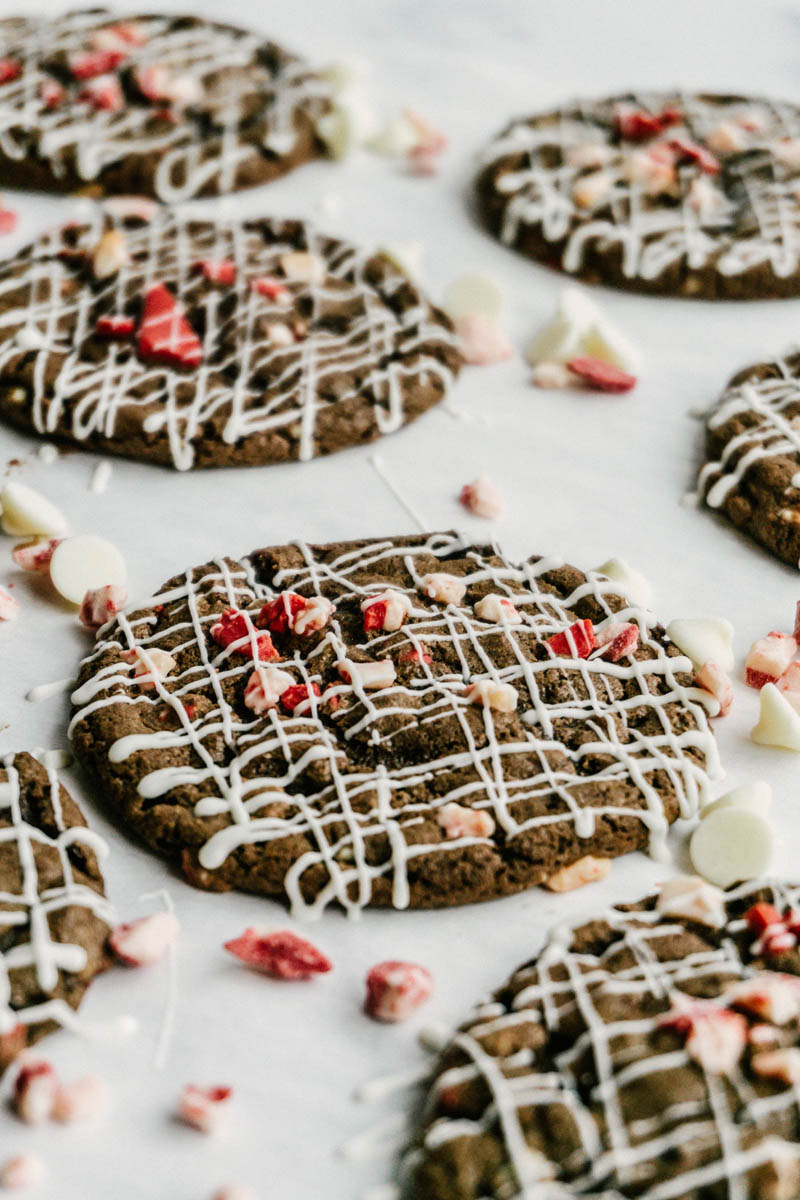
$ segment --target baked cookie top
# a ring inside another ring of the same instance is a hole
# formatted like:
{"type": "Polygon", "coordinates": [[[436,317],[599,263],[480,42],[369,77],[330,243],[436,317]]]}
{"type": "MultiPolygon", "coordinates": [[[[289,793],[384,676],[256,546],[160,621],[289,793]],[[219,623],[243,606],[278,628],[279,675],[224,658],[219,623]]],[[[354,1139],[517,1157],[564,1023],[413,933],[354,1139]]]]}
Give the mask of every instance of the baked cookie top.
{"type": "Polygon", "coordinates": [[[512,563],[496,547],[470,545],[451,532],[311,546],[299,543],[256,551],[241,562],[219,559],[172,578],[149,604],[120,616],[106,628],[79,672],[71,730],[75,751],[123,822],[205,887],[236,887],[289,900],[295,912],[318,911],[333,901],[352,912],[367,904],[430,907],[488,899],[536,884],[588,854],[609,858],[635,848],[660,847],[670,822],[694,814],[717,767],[715,749],[688,659],[681,657],[651,613],[631,606],[609,580],[551,559],[512,563]]]}
{"type": "Polygon", "coordinates": [[[309,458],[391,433],[443,398],[462,362],[450,323],[388,259],[319,233],[302,221],[279,220],[215,223],[195,220],[166,209],[134,216],[139,206],[110,202],[116,215],[48,234],[0,267],[0,414],[25,429],[109,451],[178,467],[250,464],[309,458]]]}
{"type": "Polygon", "coordinates": [[[699,476],[699,493],[709,507],[724,512],[727,517],[782,560],[800,566],[800,354],[795,353],[783,359],[746,368],[733,377],[715,408],[706,417],[706,461],[699,476]]]}
{"type": "Polygon", "coordinates": [[[99,8],[48,18],[10,18],[0,21],[0,164],[5,163],[4,183],[64,191],[90,186],[102,193],[148,194],[171,203],[201,195],[224,193],[269,180],[320,151],[314,135],[315,122],[329,107],[329,88],[306,64],[258,34],[191,16],[153,14],[123,18],[99,8]]]}
{"type": "Polygon", "coordinates": [[[800,1060],[800,953],[797,946],[800,888],[777,883],[747,884],[725,894],[698,879],[670,879],[660,895],[635,905],[617,908],[574,930],[558,930],[540,956],[519,969],[489,1000],[479,1005],[445,1050],[435,1072],[415,1144],[406,1161],[408,1195],[417,1200],[563,1200],[576,1195],[605,1200],[704,1200],[708,1197],[790,1200],[800,1194],[799,1096],[800,1060]]]}
{"type": "Polygon", "coordinates": [[[485,151],[477,187],[481,212],[493,231],[506,243],[543,262],[586,279],[644,291],[703,297],[753,298],[800,295],[800,110],[792,104],[736,96],[673,92],[626,95],[570,104],[559,110],[513,121],[485,151]]]}
{"type": "Polygon", "coordinates": [[[54,767],[43,765],[27,753],[0,757],[0,1074],[19,1051],[58,1024],[69,1024],[92,978],[108,966],[106,942],[110,912],[97,859],[105,853],[105,843],[87,828],[79,808],[58,781],[54,767]]]}

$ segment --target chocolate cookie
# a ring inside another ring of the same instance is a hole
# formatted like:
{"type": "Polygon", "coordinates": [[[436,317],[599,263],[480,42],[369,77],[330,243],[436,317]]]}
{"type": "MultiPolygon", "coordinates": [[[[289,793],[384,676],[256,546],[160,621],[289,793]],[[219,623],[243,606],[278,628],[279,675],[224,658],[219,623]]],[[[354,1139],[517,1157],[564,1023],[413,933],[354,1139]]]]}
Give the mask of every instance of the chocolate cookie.
{"type": "Polygon", "coordinates": [[[662,842],[671,821],[694,814],[716,767],[715,745],[692,683],[692,671],[649,612],[631,607],[610,580],[549,559],[512,564],[495,547],[468,545],[451,532],[314,546],[299,543],[257,551],[241,562],[220,559],[170,579],[149,605],[118,617],[80,668],[71,731],[75,751],[95,779],[102,800],[161,855],[180,862],[191,880],[214,889],[236,887],[289,901],[295,911],[318,911],[334,900],[351,912],[366,905],[434,907],[487,899],[525,889],[589,854],[607,858],[662,842]]]}
{"type": "Polygon", "coordinates": [[[504,241],[534,259],[591,281],[647,292],[710,298],[763,298],[800,295],[800,111],[795,105],[728,95],[689,95],[676,92],[623,96],[571,104],[563,109],[513,121],[486,150],[477,184],[479,207],[490,229],[504,241]]]}
{"type": "Polygon", "coordinates": [[[718,403],[706,418],[706,461],[700,473],[698,491],[709,508],[722,511],[734,523],[779,558],[793,565],[800,565],[800,354],[795,353],[784,359],[747,368],[733,377],[718,403]]]}
{"type": "Polygon", "coordinates": [[[603,1200],[734,1200],[792,1200],[800,1194],[800,1036],[800,954],[797,947],[800,889],[779,884],[751,885],[723,894],[698,880],[671,880],[659,898],[613,910],[572,931],[559,931],[539,956],[518,970],[490,1000],[481,1004],[444,1051],[429,1092],[416,1143],[406,1162],[407,1195],[415,1200],[563,1200],[576,1195],[603,1200]]]}
{"type": "Polygon", "coordinates": [[[0,1075],[19,1051],[59,1026],[70,1023],[91,980],[109,965],[106,947],[108,910],[97,856],[106,849],[101,839],[87,828],[81,812],[56,777],[55,771],[25,753],[0,758],[0,1075]]]}
{"type": "Polygon", "coordinates": [[[329,108],[329,88],[306,64],[257,34],[190,16],[152,15],[124,18],[96,8],[53,18],[13,18],[0,20],[0,172],[4,184],[63,192],[88,187],[99,194],[145,194],[171,203],[201,195],[225,193],[269,181],[320,152],[314,124],[329,108]]]}
{"type": "Polygon", "coordinates": [[[393,432],[443,398],[462,362],[450,323],[388,259],[318,233],[303,221],[261,220],[213,224],[161,210],[146,221],[132,215],[67,228],[44,237],[0,268],[0,414],[21,429],[179,468],[305,460],[393,432]]]}

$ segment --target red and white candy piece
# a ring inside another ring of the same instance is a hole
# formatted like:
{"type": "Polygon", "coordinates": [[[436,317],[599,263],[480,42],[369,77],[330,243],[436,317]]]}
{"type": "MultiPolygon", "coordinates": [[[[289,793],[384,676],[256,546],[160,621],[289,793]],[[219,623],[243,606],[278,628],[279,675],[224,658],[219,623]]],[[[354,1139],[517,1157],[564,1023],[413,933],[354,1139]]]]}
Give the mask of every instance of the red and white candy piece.
{"type": "Polygon", "coordinates": [[[396,661],[401,663],[406,662],[422,663],[429,666],[433,660],[427,645],[423,642],[412,643],[411,641],[396,657],[396,661]]]}
{"type": "Polygon", "coordinates": [[[773,631],[753,643],[748,653],[746,664],[746,680],[749,686],[760,689],[768,683],[776,683],[798,655],[798,643],[794,636],[773,631]]]}
{"type": "Polygon", "coordinates": [[[730,711],[734,697],[732,681],[726,672],[715,662],[707,661],[700,669],[695,676],[695,684],[715,698],[719,707],[717,715],[724,716],[730,711]]]}
{"type": "Polygon", "coordinates": [[[199,366],[203,359],[202,343],[188,321],[181,306],[164,284],[158,283],[151,286],[145,294],[142,319],[137,336],[138,351],[145,361],[164,363],[173,366],[199,366]]]}
{"type": "Polygon", "coordinates": [[[372,690],[377,690],[392,686],[396,680],[396,671],[393,661],[389,658],[375,662],[355,662],[348,660],[342,660],[337,663],[337,669],[341,677],[357,689],[372,690]]]}
{"type": "Polygon", "coordinates": [[[741,1014],[734,1012],[715,1001],[701,1000],[675,992],[672,998],[672,1009],[659,1020],[659,1027],[671,1029],[685,1037],[686,1049],[690,1056],[711,1075],[728,1075],[736,1070],[747,1043],[748,1027],[746,1020],[741,1014]]]}
{"type": "Polygon", "coordinates": [[[111,339],[124,339],[129,337],[135,332],[135,323],[133,319],[122,314],[113,314],[98,318],[95,327],[95,331],[99,336],[111,339]]]}
{"type": "Polygon", "coordinates": [[[425,968],[417,964],[399,961],[388,961],[376,965],[369,971],[366,980],[366,994],[364,1010],[373,1019],[384,1022],[399,1022],[407,1019],[432,996],[434,989],[432,976],[425,968]]]}
{"type": "Polygon", "coordinates": [[[284,282],[275,277],[267,276],[253,278],[250,284],[251,289],[257,293],[283,306],[291,304],[291,295],[284,282]]]}
{"type": "Polygon", "coordinates": [[[604,660],[614,663],[625,657],[635,653],[639,643],[639,628],[637,624],[626,622],[612,622],[599,629],[594,630],[595,646],[600,652],[598,656],[604,660]]]}
{"type": "Polygon", "coordinates": [[[669,139],[668,145],[676,154],[679,160],[687,160],[699,167],[701,171],[710,174],[719,174],[721,167],[719,161],[710,150],[689,138],[679,135],[669,139]]]}
{"type": "Polygon", "coordinates": [[[454,325],[460,341],[460,346],[465,361],[472,365],[492,365],[506,360],[514,355],[514,349],[507,336],[496,321],[479,312],[471,312],[455,319],[454,325]]]}
{"type": "Polygon", "coordinates": [[[490,838],[495,829],[495,821],[486,809],[469,808],[454,802],[448,802],[437,813],[437,821],[447,839],[476,838],[490,838]]]}
{"type": "Polygon", "coordinates": [[[676,167],[676,155],[667,147],[660,143],[647,148],[630,152],[624,164],[624,172],[630,183],[637,186],[648,196],[671,195],[676,189],[678,178],[676,167]]]}
{"type": "Polygon", "coordinates": [[[792,950],[796,947],[800,930],[800,915],[790,909],[782,913],[770,903],[758,902],[744,914],[744,919],[751,931],[758,936],[752,947],[752,954],[757,957],[763,956],[769,958],[792,950]]]}
{"type": "Polygon", "coordinates": [[[161,959],[175,944],[180,932],[179,922],[172,912],[164,911],[144,917],[132,922],[119,925],[112,932],[109,938],[109,944],[116,957],[124,964],[130,967],[139,967],[153,964],[161,959]]]}
{"type": "Polygon", "coordinates": [[[19,605],[17,601],[9,592],[0,587],[0,621],[10,621],[16,619],[19,614],[19,605]]]}
{"type": "Polygon", "coordinates": [[[50,537],[62,534],[66,528],[66,519],[60,510],[42,495],[26,485],[15,481],[8,481],[0,492],[0,505],[2,512],[4,532],[13,536],[30,535],[50,537]]]}
{"type": "Polygon", "coordinates": [[[771,827],[765,817],[759,813],[742,807],[731,806],[719,808],[702,820],[692,834],[690,845],[691,860],[698,873],[714,884],[722,888],[760,876],[766,871],[773,854],[774,839],[771,827]]]}
{"type": "Polygon", "coordinates": [[[5,1190],[12,1191],[21,1191],[36,1187],[45,1179],[46,1169],[41,1159],[31,1154],[15,1155],[4,1162],[0,1170],[0,1187],[5,1190]]]}
{"type": "Polygon", "coordinates": [[[279,657],[269,633],[257,630],[248,614],[232,608],[223,612],[219,620],[212,625],[210,632],[213,639],[217,644],[226,649],[230,648],[232,652],[267,662],[279,657]]]}
{"type": "Polygon", "coordinates": [[[726,195],[704,175],[693,179],[688,190],[686,199],[688,204],[697,214],[701,221],[712,219],[720,214],[726,205],[726,195]]]}
{"type": "Polygon", "coordinates": [[[588,855],[580,858],[573,863],[563,867],[543,881],[546,888],[551,891],[561,893],[575,889],[602,880],[611,872],[611,860],[588,855]]]}
{"type": "Polygon", "coordinates": [[[517,707],[519,698],[516,690],[513,685],[487,679],[473,681],[466,689],[464,695],[468,703],[501,712],[508,713],[515,711],[517,707]]]}
{"type": "Polygon", "coordinates": [[[281,268],[287,278],[301,282],[316,284],[323,283],[327,275],[327,268],[324,260],[319,256],[307,251],[294,251],[282,255],[280,259],[281,268]]]}
{"type": "Polygon", "coordinates": [[[479,475],[474,481],[463,486],[459,498],[462,505],[473,514],[488,519],[495,519],[502,514],[504,506],[502,497],[499,491],[489,478],[484,475],[479,475]]]}
{"type": "Polygon", "coordinates": [[[108,278],[118,273],[122,268],[130,263],[130,258],[124,236],[119,230],[113,229],[105,232],[95,246],[92,252],[92,272],[95,278],[100,280],[108,278]]]}
{"type": "Polygon", "coordinates": [[[184,1122],[204,1133],[214,1134],[229,1121],[232,1095],[232,1089],[228,1086],[214,1086],[206,1087],[190,1084],[184,1088],[180,1098],[178,1114],[184,1122]]]}
{"type": "Polygon", "coordinates": [[[156,681],[167,677],[177,664],[175,658],[167,652],[156,648],[135,647],[129,650],[123,651],[120,656],[122,660],[133,666],[133,676],[138,686],[144,689],[154,688],[156,681]]]}
{"type": "Polygon", "coordinates": [[[257,618],[258,625],[275,633],[283,633],[290,631],[300,636],[306,636],[323,628],[330,620],[335,610],[333,603],[323,596],[304,597],[290,591],[284,591],[263,606],[257,618]]]}
{"type": "Polygon", "coordinates": [[[289,673],[279,668],[271,666],[264,668],[256,668],[249,678],[245,689],[244,698],[245,706],[255,713],[260,715],[278,706],[281,697],[295,682],[294,677],[289,673]]]}
{"type": "Polygon", "coordinates": [[[96,630],[105,624],[123,608],[127,602],[128,594],[126,588],[115,585],[107,585],[100,588],[88,590],[83,600],[78,614],[80,622],[89,629],[96,630]]]}
{"type": "Polygon", "coordinates": [[[792,1086],[800,1085],[800,1047],[789,1047],[772,1050],[763,1050],[753,1056],[751,1060],[752,1069],[758,1076],[779,1081],[792,1086]]]}
{"type": "Polygon", "coordinates": [[[462,578],[445,572],[434,572],[425,575],[420,579],[419,589],[423,595],[440,603],[457,605],[462,602],[466,593],[466,584],[462,578]]]}
{"type": "Polygon", "coordinates": [[[23,1064],[14,1081],[12,1103],[15,1113],[27,1124],[40,1124],[51,1118],[60,1083],[56,1072],[50,1063],[45,1061],[34,1061],[23,1064]]]}
{"type": "Polygon", "coordinates": [[[587,658],[596,646],[595,632],[591,621],[584,618],[575,622],[567,629],[559,632],[546,639],[545,643],[550,649],[554,657],[573,658],[587,658]]]}
{"type": "Polygon", "coordinates": [[[758,722],[749,735],[753,741],[759,744],[800,752],[800,714],[789,701],[786,693],[782,692],[773,683],[768,683],[760,690],[760,714],[758,722]]]}
{"type": "Polygon", "coordinates": [[[781,1026],[797,1019],[800,1015],[800,981],[797,977],[769,971],[734,984],[725,990],[725,1000],[729,1005],[743,1010],[771,1024],[781,1026]]]}
{"type": "Polygon", "coordinates": [[[313,698],[321,696],[321,689],[315,681],[309,684],[295,684],[281,693],[280,700],[280,705],[288,714],[301,716],[313,710],[313,698]]]}
{"type": "Polygon", "coordinates": [[[361,602],[361,607],[365,632],[378,631],[394,632],[401,628],[411,611],[411,602],[406,594],[396,589],[387,589],[386,591],[367,597],[361,602]]]}
{"type": "Polygon", "coordinates": [[[236,277],[236,263],[232,260],[202,260],[195,264],[195,268],[200,272],[207,281],[217,284],[228,286],[234,284],[236,277]]]}
{"type": "Polygon", "coordinates": [[[249,927],[241,936],[224,943],[224,948],[247,965],[254,967],[272,977],[288,980],[303,980],[333,970],[333,963],[310,942],[288,930],[274,930],[249,927]]]}
{"type": "Polygon", "coordinates": [[[108,1086],[104,1080],[97,1076],[90,1075],[73,1081],[60,1087],[56,1095],[52,1115],[59,1122],[68,1124],[94,1121],[103,1115],[109,1106],[110,1092],[108,1086]]]}
{"type": "Polygon", "coordinates": [[[800,714],[800,663],[796,662],[790,665],[779,680],[776,686],[794,710],[800,714]]]}
{"type": "Polygon", "coordinates": [[[479,619],[499,624],[517,625],[523,623],[523,618],[510,598],[502,595],[492,593],[481,598],[474,606],[475,614],[479,619]]]}
{"type": "Polygon", "coordinates": [[[620,137],[626,141],[642,141],[655,137],[671,126],[681,122],[684,114],[674,106],[668,106],[656,114],[627,103],[619,103],[615,110],[615,125],[620,137]]]}
{"type": "Polygon", "coordinates": [[[13,81],[20,76],[22,69],[21,63],[17,59],[4,58],[0,58],[0,86],[13,81]]]}
{"type": "Polygon", "coordinates": [[[134,46],[140,47],[147,43],[147,35],[145,27],[138,21],[121,21],[92,32],[90,40],[93,48],[99,50],[119,49],[134,46]]]}
{"type": "Polygon", "coordinates": [[[716,663],[727,673],[734,670],[733,639],[733,627],[729,621],[723,618],[687,618],[673,620],[667,627],[666,631],[669,638],[693,663],[698,670],[709,661],[716,663]]]}
{"type": "Polygon", "coordinates": [[[88,592],[108,587],[124,588],[127,577],[127,569],[122,555],[110,542],[94,535],[81,534],[64,539],[55,547],[50,560],[50,577],[54,587],[64,598],[76,605],[81,605],[88,592]]]}
{"type": "Polygon", "coordinates": [[[725,924],[726,918],[723,892],[698,876],[677,876],[666,881],[660,886],[657,904],[657,910],[660,915],[681,917],[712,928],[719,928],[725,924]]]}
{"type": "Polygon", "coordinates": [[[637,382],[636,376],[624,371],[618,367],[601,359],[587,356],[571,358],[567,364],[568,369],[593,390],[611,393],[624,393],[634,388],[637,382]]]}
{"type": "Polygon", "coordinates": [[[90,104],[95,110],[100,111],[119,112],[124,106],[124,95],[118,79],[115,75],[107,74],[88,80],[78,95],[78,99],[90,104]]]}

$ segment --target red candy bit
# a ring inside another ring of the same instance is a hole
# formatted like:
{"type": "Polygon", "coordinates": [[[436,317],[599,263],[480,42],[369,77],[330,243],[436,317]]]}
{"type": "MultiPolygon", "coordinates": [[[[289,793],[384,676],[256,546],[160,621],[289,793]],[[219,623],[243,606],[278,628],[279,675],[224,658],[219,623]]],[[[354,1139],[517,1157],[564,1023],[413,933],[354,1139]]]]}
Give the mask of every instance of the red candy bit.
{"type": "Polygon", "coordinates": [[[300,710],[299,715],[311,708],[311,695],[318,697],[322,694],[319,685],[311,682],[311,685],[301,684],[294,685],[283,691],[280,697],[280,703],[286,712],[294,714],[296,710],[300,710]]]}
{"type": "Polygon", "coordinates": [[[734,696],[732,683],[725,670],[712,661],[706,661],[695,676],[695,684],[715,697],[720,706],[718,716],[726,716],[732,705],[734,696]]]}
{"type": "Polygon", "coordinates": [[[16,228],[18,223],[18,214],[12,210],[0,208],[0,234],[5,234],[13,232],[16,228]]]}
{"type": "Polygon", "coordinates": [[[566,630],[549,637],[546,642],[555,657],[580,658],[587,658],[596,645],[594,629],[591,621],[583,619],[575,622],[566,630]]]}
{"type": "Polygon", "coordinates": [[[172,912],[164,911],[116,927],[109,936],[109,945],[119,961],[130,967],[139,967],[152,964],[160,960],[176,941],[180,931],[180,927],[177,919],[172,912]]]}
{"type": "Polygon", "coordinates": [[[250,927],[240,936],[224,944],[225,949],[243,962],[275,978],[290,980],[306,980],[317,974],[327,973],[333,969],[333,963],[311,943],[288,930],[264,930],[250,927]]]}
{"type": "Polygon", "coordinates": [[[109,621],[126,605],[128,597],[127,591],[124,587],[117,585],[107,585],[97,589],[91,589],[86,592],[79,611],[79,620],[87,628],[94,630],[99,629],[109,621]]]}
{"type": "Polygon", "coordinates": [[[615,662],[635,652],[639,643],[639,629],[636,624],[624,622],[610,624],[600,631],[595,631],[595,642],[597,647],[601,649],[599,657],[606,661],[615,662]]]}
{"type": "Polygon", "coordinates": [[[568,369],[576,375],[593,390],[611,393],[623,393],[632,389],[637,383],[636,377],[605,361],[591,357],[577,357],[570,360],[567,364],[568,369]]]}
{"type": "Polygon", "coordinates": [[[434,988],[432,976],[425,968],[417,964],[399,961],[387,961],[374,966],[366,976],[366,994],[364,1010],[373,1019],[385,1022],[399,1022],[407,1019],[432,996],[434,988]]]}
{"type": "Polygon", "coordinates": [[[113,71],[126,59],[126,53],[121,50],[100,50],[81,53],[71,56],[69,62],[69,67],[74,79],[85,80],[93,79],[113,71]]]}
{"type": "Polygon", "coordinates": [[[195,264],[195,269],[201,273],[209,282],[229,286],[235,282],[236,274],[236,264],[231,260],[202,260],[195,264]]]}
{"type": "Polygon", "coordinates": [[[251,289],[268,298],[283,303],[288,301],[290,294],[286,286],[279,278],[268,276],[254,278],[250,284],[251,289]]]}
{"type": "Polygon", "coordinates": [[[783,924],[783,916],[776,907],[766,902],[757,902],[744,915],[744,919],[753,932],[762,934],[771,926],[783,924]]]}
{"type": "Polygon", "coordinates": [[[89,102],[97,111],[120,111],[124,105],[124,98],[119,82],[115,76],[105,75],[89,81],[79,94],[77,99],[89,102]]]}
{"type": "Polygon", "coordinates": [[[62,539],[54,538],[44,542],[34,541],[16,546],[12,552],[12,558],[16,565],[26,571],[42,574],[49,573],[51,558],[56,548],[60,543],[62,539]]]}
{"type": "Polygon", "coordinates": [[[721,168],[718,159],[706,148],[688,138],[678,136],[670,139],[668,144],[677,154],[680,159],[688,160],[694,163],[704,172],[710,174],[718,174],[721,168]]]}
{"type": "Polygon", "coordinates": [[[363,625],[365,633],[383,629],[387,606],[385,601],[375,601],[363,610],[363,625]]]}
{"type": "Polygon", "coordinates": [[[133,335],[135,328],[135,323],[132,318],[122,315],[111,315],[98,318],[96,325],[96,333],[100,336],[112,339],[123,339],[133,335]]]}
{"type": "Polygon", "coordinates": [[[46,109],[54,109],[62,104],[66,96],[65,91],[61,84],[54,79],[44,79],[40,86],[40,98],[43,104],[46,109]]]}
{"type": "Polygon", "coordinates": [[[147,361],[161,362],[174,366],[199,366],[203,359],[203,346],[186,318],[180,305],[164,284],[159,283],[152,286],[145,295],[143,314],[137,337],[137,343],[140,355],[147,361]]]}
{"type": "Polygon", "coordinates": [[[256,619],[256,623],[262,628],[266,628],[275,633],[285,633],[294,627],[294,617],[306,607],[306,598],[290,591],[284,591],[280,595],[264,604],[256,619]]]}
{"type": "Polygon", "coordinates": [[[235,652],[251,658],[255,655],[261,662],[279,658],[268,632],[257,633],[253,631],[244,613],[233,608],[224,612],[218,622],[213,625],[210,632],[213,639],[224,649],[241,640],[242,644],[235,647],[235,652]]]}
{"type": "Polygon", "coordinates": [[[626,141],[642,141],[656,136],[669,127],[680,122],[683,117],[682,111],[674,107],[667,107],[657,114],[653,114],[640,109],[634,109],[627,106],[619,106],[615,114],[615,122],[618,133],[626,141]]]}
{"type": "Polygon", "coordinates": [[[433,660],[428,648],[425,643],[420,642],[418,646],[411,644],[397,655],[397,661],[401,663],[406,662],[420,662],[426,665],[430,665],[433,660]]]}
{"type": "Polygon", "coordinates": [[[178,1111],[180,1118],[188,1124],[204,1133],[214,1133],[228,1119],[232,1089],[228,1086],[201,1087],[190,1083],[182,1092],[178,1111]]]}
{"type": "Polygon", "coordinates": [[[54,1068],[48,1061],[26,1063],[18,1073],[13,1087],[12,1103],[15,1111],[22,1120],[30,1124],[40,1124],[51,1117],[59,1088],[59,1080],[54,1068]]]}
{"type": "Polygon", "coordinates": [[[22,69],[21,63],[17,60],[6,58],[0,58],[0,85],[11,82],[20,76],[22,69]]]}

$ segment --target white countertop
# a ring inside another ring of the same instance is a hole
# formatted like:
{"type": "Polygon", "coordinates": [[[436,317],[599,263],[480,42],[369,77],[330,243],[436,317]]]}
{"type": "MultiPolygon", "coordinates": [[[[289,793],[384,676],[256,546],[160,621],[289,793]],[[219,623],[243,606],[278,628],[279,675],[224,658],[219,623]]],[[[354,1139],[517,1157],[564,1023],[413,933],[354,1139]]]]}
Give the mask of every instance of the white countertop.
{"type": "MultiPolygon", "coordinates": [[[[153,908],[141,895],[167,887],[184,929],[177,956],[175,1021],[162,1069],[153,1060],[170,984],[165,964],[136,973],[117,970],[95,984],[82,1011],[92,1021],[130,1012],[141,1032],[124,1043],[86,1042],[63,1032],[41,1047],[66,1076],[97,1070],[114,1086],[114,1107],[99,1130],[53,1127],[35,1131],[0,1115],[0,1156],[35,1149],[51,1169],[41,1200],[208,1200],[223,1181],[249,1182],[265,1200],[352,1200],[391,1175],[389,1150],[362,1162],[336,1156],[337,1146],[405,1104],[403,1096],[370,1107],[352,1099],[357,1084],[423,1061],[415,1036],[427,1023],[459,1021],[474,1001],[535,950],[548,926],[642,894],[668,871],[638,854],[616,862],[606,883],[562,898],[538,891],[480,907],[435,913],[367,913],[356,923],[330,911],[308,932],[337,964],[332,975],[307,984],[279,985],[238,968],[219,946],[249,924],[290,924],[280,907],[251,897],[195,892],[110,824],[74,768],[63,775],[92,822],[109,840],[108,891],[126,919],[153,908]],[[360,1013],[364,974],[386,957],[427,963],[436,976],[437,995],[417,1020],[395,1028],[376,1026],[360,1013]],[[170,1120],[178,1092],[186,1081],[231,1083],[237,1092],[237,1115],[227,1138],[208,1139],[170,1120]]],[[[695,475],[703,434],[688,411],[709,405],[734,369],[800,341],[800,301],[717,304],[644,298],[594,290],[605,310],[643,349],[646,361],[637,390],[623,397],[537,391],[521,356],[497,367],[466,369],[453,396],[462,420],[440,408],[379,446],[388,475],[433,529],[457,526],[480,539],[493,534],[512,554],[557,553],[585,568],[624,555],[652,580],[660,617],[720,614],[734,621],[739,660],[755,636],[792,625],[799,577],[706,512],[680,504],[695,475]],[[481,471],[488,473],[506,494],[507,512],[494,526],[468,517],[455,500],[460,486],[481,471]]],[[[298,214],[367,244],[418,239],[425,245],[425,281],[435,297],[457,273],[490,272],[507,291],[509,331],[519,348],[550,312],[563,281],[496,244],[472,219],[467,202],[474,153],[510,117],[579,94],[591,96],[639,85],[758,91],[799,100],[800,12],[788,2],[700,4],[693,0],[598,3],[594,0],[341,0],[295,0],[267,17],[257,0],[241,0],[232,16],[319,60],[358,53],[374,66],[374,93],[389,111],[411,103],[447,131],[452,142],[439,178],[411,179],[390,161],[366,156],[303,168],[283,181],[224,202],[224,212],[298,214]]],[[[128,558],[132,598],[143,598],[176,571],[221,553],[235,555],[298,536],[316,541],[411,531],[412,521],[373,468],[369,446],[303,465],[184,474],[115,459],[106,492],[88,489],[98,457],[74,451],[45,466],[32,440],[0,427],[0,463],[20,458],[14,477],[39,488],[65,509],[74,530],[107,535],[128,558]]],[[[66,696],[28,703],[31,686],[73,676],[88,637],[39,579],[11,574],[8,539],[0,549],[0,585],[14,577],[21,618],[0,631],[0,752],[65,745],[66,696]]],[[[716,727],[730,786],[758,776],[772,781],[780,843],[775,871],[791,871],[800,848],[798,758],[749,743],[758,697],[739,682],[733,713],[716,727]]],[[[22,213],[19,233],[0,242],[6,253],[80,205],[6,191],[5,202],[22,213]]],[[[197,0],[192,10],[221,16],[210,0],[197,0]]],[[[675,830],[671,841],[680,856],[685,831],[675,830]]]]}

